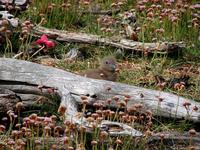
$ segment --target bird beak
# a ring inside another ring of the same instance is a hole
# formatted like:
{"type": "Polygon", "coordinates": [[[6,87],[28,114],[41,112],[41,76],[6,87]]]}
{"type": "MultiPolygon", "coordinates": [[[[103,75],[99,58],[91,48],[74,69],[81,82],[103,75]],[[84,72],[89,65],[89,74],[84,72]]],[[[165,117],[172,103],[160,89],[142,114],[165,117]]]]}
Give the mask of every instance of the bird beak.
{"type": "Polygon", "coordinates": [[[116,65],[112,64],[112,66],[111,66],[114,71],[116,69],[116,65]]]}

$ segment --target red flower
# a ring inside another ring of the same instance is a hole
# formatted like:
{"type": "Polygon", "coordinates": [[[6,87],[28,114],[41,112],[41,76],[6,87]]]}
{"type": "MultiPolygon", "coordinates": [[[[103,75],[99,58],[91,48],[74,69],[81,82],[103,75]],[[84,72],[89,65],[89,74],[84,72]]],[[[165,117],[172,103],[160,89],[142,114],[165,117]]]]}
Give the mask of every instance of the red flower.
{"type": "Polygon", "coordinates": [[[39,39],[35,41],[37,44],[44,44],[46,48],[51,48],[55,47],[55,43],[53,41],[49,41],[46,35],[44,33],[39,39]]]}

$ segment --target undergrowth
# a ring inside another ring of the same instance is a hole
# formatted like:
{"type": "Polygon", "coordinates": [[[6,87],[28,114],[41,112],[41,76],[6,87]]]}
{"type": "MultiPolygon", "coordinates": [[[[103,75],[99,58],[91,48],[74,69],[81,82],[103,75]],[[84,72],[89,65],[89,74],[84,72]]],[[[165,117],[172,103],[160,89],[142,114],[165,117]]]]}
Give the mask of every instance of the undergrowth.
{"type": "MultiPolygon", "coordinates": [[[[129,24],[137,34],[139,42],[183,42],[185,46],[182,55],[177,55],[172,58],[168,56],[155,54],[151,55],[145,54],[130,53],[125,50],[120,51],[116,49],[103,45],[99,46],[94,45],[67,43],[57,42],[56,48],[46,51],[40,51],[40,55],[49,55],[54,58],[46,61],[39,61],[39,63],[56,67],[72,72],[77,73],[90,68],[97,68],[99,64],[99,60],[105,56],[110,55],[116,56],[118,62],[119,74],[118,82],[159,90],[170,92],[198,101],[200,98],[200,68],[199,57],[200,53],[199,34],[199,12],[194,6],[195,1],[189,2],[173,1],[151,1],[145,0],[141,1],[123,0],[119,1],[107,0],[93,0],[95,1],[83,0],[78,1],[72,0],[65,1],[61,0],[34,0],[29,9],[18,16],[22,21],[21,25],[14,30],[13,36],[10,35],[10,28],[5,24],[6,32],[0,35],[6,38],[4,42],[1,46],[0,52],[2,56],[11,57],[15,56],[21,52],[20,59],[37,61],[33,52],[31,52],[32,44],[36,39],[32,34],[31,29],[36,25],[63,30],[99,35],[103,37],[121,38],[125,38],[124,31],[125,33],[124,24],[129,24]],[[167,80],[178,78],[184,75],[190,75],[189,81],[190,85],[165,86],[155,81],[157,74],[167,80]],[[75,60],[66,60],[66,54],[73,48],[86,52],[87,57],[83,56],[75,60]],[[105,10],[111,11],[112,15],[94,15],[93,11],[99,12],[105,10]],[[132,20],[126,16],[131,16],[132,20]]],[[[140,104],[135,104],[132,110],[128,110],[125,99],[118,105],[127,111],[121,113],[120,109],[113,110],[107,108],[98,107],[87,119],[92,123],[92,134],[87,134],[85,126],[79,126],[69,121],[63,123],[66,108],[59,107],[59,102],[53,98],[49,98],[48,102],[39,106],[33,106],[34,113],[28,110],[20,114],[18,110],[7,112],[7,117],[2,117],[0,129],[1,135],[1,141],[0,145],[5,149],[25,149],[29,150],[36,149],[75,149],[79,150],[90,149],[95,150],[99,149],[103,150],[132,149],[151,149],[148,146],[148,139],[152,134],[163,131],[168,132],[175,130],[181,132],[188,131],[191,139],[197,133],[192,128],[195,126],[187,120],[172,120],[158,116],[154,116],[150,111],[146,110],[143,115],[136,112],[144,107],[140,104]],[[122,136],[111,137],[107,131],[101,131],[98,126],[103,119],[107,119],[113,121],[118,121],[128,124],[142,132],[145,135],[141,138],[121,137],[122,136]],[[54,137],[59,138],[63,141],[48,145],[45,141],[45,137],[49,140],[54,137]],[[129,115],[128,111],[132,111],[133,115],[129,115]],[[57,109],[59,113],[55,113],[57,109]],[[42,108],[41,110],[36,110],[42,108]]],[[[162,134],[159,136],[161,140],[155,147],[159,149],[165,149],[162,139],[164,138],[162,134]]],[[[192,149],[192,144],[190,143],[184,147],[192,149]]],[[[87,103],[87,99],[84,98],[83,104],[87,103]]],[[[21,102],[17,107],[22,107],[21,102]]],[[[83,111],[81,115],[83,116],[86,110],[83,111]]],[[[111,99],[116,101],[116,98],[111,99]]],[[[158,102],[158,109],[160,104],[158,102]]]]}

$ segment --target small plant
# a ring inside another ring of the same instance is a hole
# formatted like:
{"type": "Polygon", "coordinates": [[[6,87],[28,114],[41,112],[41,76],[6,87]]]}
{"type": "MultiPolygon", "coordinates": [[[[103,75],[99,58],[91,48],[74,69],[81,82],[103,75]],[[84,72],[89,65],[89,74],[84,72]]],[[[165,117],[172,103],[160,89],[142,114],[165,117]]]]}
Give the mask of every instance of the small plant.
{"type": "MultiPolygon", "coordinates": [[[[158,50],[161,42],[181,42],[185,43],[186,47],[182,57],[177,56],[177,60],[155,54],[151,57],[148,48],[143,50],[142,54],[138,55],[129,51],[122,50],[119,54],[120,56],[118,60],[119,76],[118,82],[121,82],[133,85],[174,92],[179,96],[192,97],[192,99],[200,99],[199,76],[200,71],[199,54],[199,28],[200,24],[198,7],[193,2],[179,1],[140,0],[136,1],[130,0],[106,0],[102,1],[98,0],[34,0],[30,6],[26,11],[19,15],[20,20],[20,25],[16,28],[10,28],[10,22],[5,19],[1,20],[0,25],[0,49],[1,56],[7,56],[20,59],[33,60],[39,55],[49,55],[56,58],[57,62],[55,66],[65,70],[78,73],[86,69],[98,67],[98,59],[104,56],[117,54],[118,50],[105,45],[94,45],[78,44],[62,42],[54,42],[48,35],[44,34],[36,38],[32,32],[33,26],[38,26],[76,32],[82,32],[100,35],[106,37],[119,41],[123,38],[127,38],[133,42],[136,42],[126,35],[127,25],[132,29],[137,36],[136,41],[145,42],[153,42],[157,44],[158,50]],[[181,76],[186,69],[191,78],[191,86],[183,82],[177,83],[171,86],[165,82],[155,83],[155,75],[163,76],[166,80],[181,76]],[[74,47],[81,52],[90,51],[86,55],[81,53],[81,59],[69,60],[64,55],[74,47]]],[[[130,98],[136,98],[129,95],[116,95],[110,98],[108,93],[112,93],[112,87],[110,86],[104,88],[108,95],[105,101],[98,100],[91,104],[87,96],[81,96],[80,112],[76,114],[76,117],[81,120],[81,124],[78,125],[71,120],[66,120],[66,115],[68,110],[66,106],[62,104],[59,106],[60,99],[53,96],[55,89],[47,89],[50,95],[51,102],[47,103],[48,99],[40,96],[37,101],[41,107],[33,105],[32,109],[37,108],[37,114],[29,111],[23,112],[23,102],[17,102],[15,111],[11,110],[7,112],[7,117],[2,118],[0,128],[1,141],[4,149],[36,150],[43,149],[59,149],[78,150],[93,149],[91,150],[147,149],[149,144],[149,138],[157,132],[168,131],[184,131],[189,129],[193,126],[188,122],[190,116],[200,108],[193,106],[187,102],[182,105],[185,109],[188,115],[183,122],[172,121],[166,118],[154,117],[153,112],[147,110],[143,104],[145,100],[143,93],[140,94],[140,102],[136,103],[130,105],[130,98]],[[115,121],[126,124],[137,130],[142,132],[145,136],[137,138],[117,136],[115,137],[110,136],[110,130],[119,131],[122,129],[116,126],[101,127],[102,120],[115,121]],[[54,138],[63,140],[58,140],[51,142],[54,138]]],[[[165,144],[165,134],[159,134],[159,142],[156,148],[163,149],[169,148],[165,144]]],[[[189,132],[189,143],[188,148],[193,149],[193,138],[197,133],[192,128],[189,132]]],[[[157,114],[160,114],[162,105],[165,98],[157,96],[157,114]]],[[[179,102],[178,98],[176,109],[178,112],[179,102]]],[[[37,88],[42,91],[42,85],[37,88]]]]}

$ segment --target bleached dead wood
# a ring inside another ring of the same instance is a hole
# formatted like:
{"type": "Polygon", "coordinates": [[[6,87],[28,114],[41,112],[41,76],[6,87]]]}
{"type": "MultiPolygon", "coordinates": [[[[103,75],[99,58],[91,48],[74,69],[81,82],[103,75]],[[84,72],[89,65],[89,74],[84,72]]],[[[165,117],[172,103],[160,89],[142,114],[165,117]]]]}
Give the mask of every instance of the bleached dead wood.
{"type": "MultiPolygon", "coordinates": [[[[65,116],[69,120],[74,122],[78,124],[82,124],[89,128],[89,125],[85,119],[77,116],[77,104],[82,102],[80,96],[84,95],[88,96],[89,102],[91,104],[97,101],[105,101],[110,98],[117,96],[122,100],[126,94],[132,97],[131,98],[126,107],[131,108],[134,103],[143,103],[145,110],[151,110],[155,115],[159,115],[167,117],[178,118],[186,118],[196,122],[200,122],[200,111],[199,109],[195,111],[191,108],[195,107],[200,108],[200,103],[169,93],[133,86],[128,85],[120,83],[112,82],[108,81],[91,79],[87,78],[62,70],[33,63],[25,61],[12,59],[0,58],[0,88],[7,86],[5,81],[13,83],[8,85],[9,89],[13,90],[12,85],[15,87],[18,85],[34,86],[43,85],[48,88],[49,87],[57,89],[58,94],[61,98],[61,105],[64,105],[67,109],[65,116]],[[183,105],[186,102],[190,102],[191,104],[187,110],[183,105]],[[106,90],[111,87],[110,91],[106,90]],[[162,98],[162,102],[158,101],[162,98]]],[[[124,124],[107,121],[106,120],[101,122],[101,127],[115,124],[124,130],[120,132],[109,132],[113,135],[119,134],[124,135],[140,136],[141,133],[133,129],[129,126],[124,124]]],[[[112,106],[117,107],[116,103],[113,102],[112,106]]]]}
{"type": "Polygon", "coordinates": [[[163,145],[164,149],[180,149],[185,150],[192,149],[192,146],[195,149],[199,149],[200,147],[200,135],[197,131],[195,135],[191,135],[187,132],[182,133],[174,132],[161,132],[159,133],[154,134],[147,139],[148,143],[147,145],[147,149],[156,149],[160,146],[163,145]]]}
{"type": "Polygon", "coordinates": [[[35,26],[33,30],[33,33],[37,35],[45,34],[52,38],[55,38],[55,40],[65,42],[75,42],[79,43],[96,44],[104,45],[118,48],[137,52],[144,52],[155,53],[164,54],[173,53],[179,51],[181,51],[183,47],[184,49],[184,44],[180,42],[168,42],[154,43],[150,43],[136,42],[131,40],[125,39],[118,39],[104,38],[100,36],[96,35],[89,34],[83,33],[78,33],[65,31],[54,29],[50,29],[43,27],[39,26],[35,26]]]}
{"type": "Polygon", "coordinates": [[[0,87],[0,113],[4,113],[9,110],[13,110],[15,107],[16,103],[20,101],[14,92],[11,91],[7,89],[1,89],[0,87]]]}
{"type": "MultiPolygon", "coordinates": [[[[158,142],[159,143],[161,139],[169,142],[171,141],[171,144],[173,141],[174,145],[179,144],[183,143],[181,144],[189,145],[190,141],[192,145],[194,144],[196,145],[197,143],[199,147],[200,145],[200,133],[198,132],[197,131],[195,135],[190,135],[189,132],[180,133],[176,132],[161,132],[154,134],[148,138],[148,142],[149,144],[158,142]]],[[[172,146],[173,146],[173,145],[169,145],[172,146]]]]}

